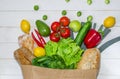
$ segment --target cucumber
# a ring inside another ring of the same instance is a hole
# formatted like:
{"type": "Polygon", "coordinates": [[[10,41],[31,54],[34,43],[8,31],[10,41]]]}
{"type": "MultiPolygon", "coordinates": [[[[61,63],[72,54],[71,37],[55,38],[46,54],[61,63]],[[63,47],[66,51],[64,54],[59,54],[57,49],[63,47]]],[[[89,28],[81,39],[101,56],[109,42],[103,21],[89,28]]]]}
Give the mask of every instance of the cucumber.
{"type": "Polygon", "coordinates": [[[74,41],[77,42],[75,43],[81,47],[82,44],[85,37],[87,33],[90,29],[92,25],[93,24],[89,21],[87,21],[82,27],[79,31],[74,41]]]}
{"type": "Polygon", "coordinates": [[[38,31],[42,37],[43,36],[46,37],[50,35],[51,31],[50,32],[50,27],[44,22],[40,20],[37,20],[36,22],[36,26],[38,30],[38,31]]]}

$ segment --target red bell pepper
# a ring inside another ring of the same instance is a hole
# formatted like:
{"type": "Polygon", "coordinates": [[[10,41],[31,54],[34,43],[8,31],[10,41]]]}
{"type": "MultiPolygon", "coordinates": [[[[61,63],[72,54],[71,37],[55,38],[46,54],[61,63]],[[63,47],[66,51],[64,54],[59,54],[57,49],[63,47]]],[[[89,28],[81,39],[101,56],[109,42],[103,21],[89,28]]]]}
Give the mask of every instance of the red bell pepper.
{"type": "Polygon", "coordinates": [[[87,34],[84,40],[84,43],[87,48],[92,48],[98,45],[102,39],[102,37],[101,33],[100,33],[94,29],[90,29],[87,34]]]}
{"type": "Polygon", "coordinates": [[[37,39],[33,33],[32,31],[31,33],[32,37],[36,43],[39,47],[43,47],[44,49],[44,46],[46,43],[44,39],[43,38],[35,28],[34,30],[37,35],[39,40],[37,40],[37,39]]]}

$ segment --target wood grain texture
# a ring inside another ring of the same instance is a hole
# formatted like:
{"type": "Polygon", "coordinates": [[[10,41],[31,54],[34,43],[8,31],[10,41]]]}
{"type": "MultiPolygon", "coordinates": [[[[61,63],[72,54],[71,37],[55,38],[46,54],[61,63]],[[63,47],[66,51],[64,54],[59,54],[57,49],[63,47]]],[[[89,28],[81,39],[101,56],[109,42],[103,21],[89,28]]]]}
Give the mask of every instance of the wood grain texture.
{"type": "MultiPolygon", "coordinates": [[[[30,22],[31,26],[31,32],[35,27],[36,29],[35,22],[37,19],[41,19],[42,21],[42,17],[45,13],[48,17],[48,18],[45,22],[50,26],[53,21],[59,21],[59,19],[62,15],[61,14],[62,10],[66,10],[67,12],[67,16],[72,20],[76,19],[82,21],[86,21],[87,16],[92,15],[93,17],[93,22],[96,23],[97,23],[97,29],[103,22],[104,18],[105,18],[108,16],[115,16],[116,18],[116,23],[115,27],[111,28],[111,33],[103,40],[99,46],[106,42],[107,41],[115,37],[120,36],[120,4],[120,0],[109,0],[112,2],[108,5],[107,6],[104,2],[104,0],[91,0],[93,1],[92,5],[89,6],[86,1],[88,0],[72,0],[68,3],[65,2],[65,0],[0,0],[0,71],[1,69],[0,75],[0,79],[23,79],[22,75],[21,70],[18,64],[14,58],[13,54],[14,50],[15,50],[19,47],[17,41],[18,43],[18,36],[25,34],[21,31],[20,27],[20,23],[22,19],[26,19],[30,22]],[[39,11],[34,11],[33,6],[35,5],[39,5],[40,8],[39,11]],[[76,11],[80,11],[82,12],[82,16],[81,17],[77,17],[76,13],[78,12],[76,11]]],[[[101,57],[101,67],[98,79],[120,79],[120,51],[120,42],[117,42],[102,52],[101,57]]],[[[46,38],[44,39],[47,41],[50,39],[46,38]]],[[[76,35],[76,34],[77,33],[73,34],[76,35]]]]}

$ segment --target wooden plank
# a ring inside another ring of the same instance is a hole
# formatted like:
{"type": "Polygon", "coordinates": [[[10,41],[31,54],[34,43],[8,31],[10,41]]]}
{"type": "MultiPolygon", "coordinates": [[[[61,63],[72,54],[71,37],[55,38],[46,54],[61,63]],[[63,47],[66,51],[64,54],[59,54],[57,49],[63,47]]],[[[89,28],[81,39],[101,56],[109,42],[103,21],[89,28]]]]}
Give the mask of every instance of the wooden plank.
{"type": "Polygon", "coordinates": [[[0,41],[1,43],[8,42],[17,42],[18,41],[18,37],[21,33],[20,29],[16,28],[0,28],[0,34],[1,38],[0,41]]]}
{"type": "MultiPolygon", "coordinates": [[[[23,76],[21,75],[0,75],[0,79],[9,79],[7,78],[12,79],[23,79],[23,76]]],[[[110,76],[104,75],[99,75],[97,79],[120,79],[120,76],[112,76],[108,75],[110,76]]]]}
{"type": "Polygon", "coordinates": [[[0,79],[9,79],[7,78],[12,79],[23,79],[23,76],[21,75],[0,75],[0,79]]]}
{"type": "MultiPolygon", "coordinates": [[[[2,52],[0,54],[0,58],[4,59],[7,58],[14,58],[14,55],[13,54],[16,49],[19,48],[17,41],[16,43],[0,43],[0,47],[2,52]]],[[[119,59],[120,57],[120,52],[119,54],[120,49],[119,44],[120,46],[120,42],[119,42],[117,43],[116,43],[113,45],[109,47],[104,51],[101,53],[101,59],[119,59]]]]}
{"type": "MultiPolygon", "coordinates": [[[[0,75],[0,79],[9,79],[7,78],[12,79],[23,79],[22,75],[18,76],[20,75],[0,75]]],[[[97,79],[120,79],[120,76],[112,76],[108,75],[110,76],[104,75],[99,75],[97,79]]]]}
{"type": "Polygon", "coordinates": [[[6,0],[2,0],[0,3],[0,8],[1,6],[0,10],[2,11],[6,10],[10,11],[8,10],[33,10],[33,6],[36,4],[38,4],[40,6],[40,10],[60,10],[64,9],[71,10],[104,10],[102,9],[107,10],[120,10],[119,6],[120,0],[109,0],[112,2],[108,5],[107,6],[104,2],[104,0],[98,0],[100,1],[96,0],[91,0],[93,1],[92,5],[88,6],[90,5],[88,5],[86,0],[72,0],[68,3],[65,2],[65,0],[61,0],[59,1],[55,0],[51,0],[51,2],[48,0],[41,0],[43,1],[39,0],[12,0],[10,1],[6,0]]]}
{"type": "Polygon", "coordinates": [[[111,75],[107,75],[101,74],[103,75],[100,74],[97,79],[120,79],[120,76],[116,76],[115,74],[115,76],[111,75]]]}
{"type": "Polygon", "coordinates": [[[109,59],[113,58],[117,59],[120,58],[120,52],[119,54],[120,48],[120,41],[110,46],[101,53],[101,59],[109,59]]]}
{"type": "Polygon", "coordinates": [[[0,75],[15,75],[22,74],[21,69],[19,65],[16,61],[15,59],[0,59],[0,70],[3,72],[0,72],[0,75]]]}
{"type": "MultiPolygon", "coordinates": [[[[101,63],[100,73],[99,73],[101,77],[101,75],[106,76],[120,76],[120,70],[119,72],[120,68],[119,65],[120,67],[120,59],[115,60],[117,59],[103,59],[102,58],[101,63]]],[[[3,72],[0,72],[0,76],[3,75],[21,75],[22,74],[21,71],[20,67],[17,62],[13,59],[3,59],[5,60],[0,59],[0,65],[1,63],[0,68],[0,70],[3,72]]]]}
{"type": "MultiPolygon", "coordinates": [[[[102,40],[98,47],[105,43],[105,42],[110,40],[116,37],[120,36],[119,33],[119,29],[120,31],[119,27],[113,27],[112,29],[111,27],[111,32],[102,40]]],[[[116,46],[116,45],[115,44],[115,46],[116,46]]]]}
{"type": "Polygon", "coordinates": [[[0,47],[1,53],[0,54],[0,58],[4,59],[7,58],[14,58],[14,52],[18,47],[19,49],[18,43],[0,43],[0,47]]]}
{"type": "MultiPolygon", "coordinates": [[[[9,79],[7,78],[12,79],[23,79],[23,76],[22,75],[18,76],[19,75],[15,76],[17,75],[0,75],[0,79],[9,79]]],[[[120,76],[114,76],[108,75],[110,76],[103,75],[99,75],[97,79],[120,79],[120,76]]]]}
{"type": "MultiPolygon", "coordinates": [[[[18,12],[14,11],[10,12],[11,11],[5,12],[0,12],[0,16],[1,20],[0,23],[0,27],[19,27],[20,25],[21,20],[23,19],[27,19],[30,23],[32,27],[35,27],[35,22],[37,19],[41,19],[42,21],[42,16],[46,14],[48,17],[49,18],[45,21],[48,25],[52,25],[50,24],[54,21],[59,21],[60,17],[62,16],[61,14],[62,10],[52,11],[48,11],[44,10],[46,11],[37,11],[39,12],[31,11],[19,11],[21,12],[17,11],[18,12]]],[[[103,22],[104,19],[109,16],[113,16],[116,17],[116,26],[120,26],[120,20],[119,22],[120,18],[120,15],[119,17],[120,11],[86,11],[82,10],[81,13],[82,11],[82,15],[81,17],[77,17],[77,11],[79,10],[67,10],[67,15],[70,19],[71,20],[75,20],[75,19],[80,21],[83,22],[81,21],[85,22],[87,17],[90,15],[94,16],[93,17],[93,22],[97,23],[97,26],[100,26],[103,22]]]]}
{"type": "Polygon", "coordinates": [[[101,59],[100,72],[99,73],[103,75],[103,74],[106,75],[113,75],[120,76],[120,70],[119,72],[120,68],[119,65],[120,67],[120,59],[101,59]]]}
{"type": "MultiPolygon", "coordinates": [[[[120,32],[119,27],[120,29],[120,10],[119,6],[120,0],[109,0],[112,2],[108,5],[107,6],[104,2],[104,0],[92,0],[93,2],[93,4],[89,6],[86,1],[88,0],[72,0],[68,3],[65,2],[65,0],[59,0],[61,1],[56,0],[13,0],[7,1],[9,0],[1,0],[0,3],[0,37],[1,35],[0,42],[0,51],[1,49],[0,58],[0,71],[1,69],[0,75],[0,79],[23,79],[22,75],[21,70],[18,64],[15,60],[13,54],[14,50],[18,48],[19,47],[17,41],[18,36],[23,34],[19,27],[20,26],[20,22],[22,19],[26,19],[30,22],[32,29],[35,28],[35,21],[38,19],[42,19],[42,17],[44,14],[48,15],[48,20],[44,21],[49,25],[54,21],[59,21],[59,19],[62,15],[61,14],[62,10],[67,10],[67,16],[72,20],[76,19],[82,21],[86,21],[86,19],[88,15],[92,15],[93,17],[93,22],[96,22],[98,27],[101,25],[105,17],[110,16],[115,16],[116,18],[116,27],[112,28],[112,32],[104,39],[100,45],[101,45],[105,42],[115,37],[119,36],[120,32]],[[34,12],[33,7],[37,3],[40,7],[39,11],[35,11],[34,12]],[[78,11],[80,10],[82,12],[82,16],[77,18],[76,13],[78,11]]],[[[108,48],[104,51],[102,52],[101,57],[101,67],[98,79],[120,79],[120,67],[119,69],[120,61],[120,52],[119,54],[120,49],[119,44],[120,46],[120,42],[118,42],[108,48]]]]}
{"type": "MultiPolygon", "coordinates": [[[[0,28],[0,35],[2,38],[0,39],[0,43],[2,43],[2,42],[5,43],[6,42],[7,43],[7,42],[18,42],[18,37],[21,35],[24,34],[21,30],[20,28],[0,28]]],[[[113,38],[117,37],[117,36],[120,36],[119,34],[120,34],[120,29],[119,29],[120,27],[113,27],[113,28],[111,28],[111,31],[107,36],[102,42],[100,45],[105,42],[113,38]]],[[[33,31],[33,28],[30,30],[33,31]]],[[[75,36],[77,33],[75,33],[75,36]]],[[[48,41],[48,40],[45,40],[48,41]]],[[[47,39],[47,38],[46,39],[47,39]]]]}

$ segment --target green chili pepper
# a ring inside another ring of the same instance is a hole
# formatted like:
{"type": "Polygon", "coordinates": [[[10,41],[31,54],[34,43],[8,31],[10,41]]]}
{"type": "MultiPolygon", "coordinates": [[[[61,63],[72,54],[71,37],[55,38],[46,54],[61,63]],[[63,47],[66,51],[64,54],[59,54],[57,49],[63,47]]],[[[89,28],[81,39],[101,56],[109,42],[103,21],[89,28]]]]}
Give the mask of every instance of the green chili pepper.
{"type": "Polygon", "coordinates": [[[47,15],[43,15],[42,19],[45,20],[47,20],[48,16],[47,18],[47,15]]]}
{"type": "Polygon", "coordinates": [[[78,10],[77,15],[79,18],[82,14],[82,12],[80,11],[79,12],[78,10]]]}
{"type": "Polygon", "coordinates": [[[67,13],[66,9],[65,11],[64,9],[61,14],[64,15],[68,14],[67,13]]]}
{"type": "Polygon", "coordinates": [[[39,6],[38,5],[34,5],[34,10],[37,11],[39,10],[39,6]]]}

